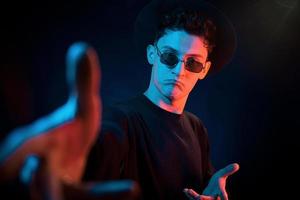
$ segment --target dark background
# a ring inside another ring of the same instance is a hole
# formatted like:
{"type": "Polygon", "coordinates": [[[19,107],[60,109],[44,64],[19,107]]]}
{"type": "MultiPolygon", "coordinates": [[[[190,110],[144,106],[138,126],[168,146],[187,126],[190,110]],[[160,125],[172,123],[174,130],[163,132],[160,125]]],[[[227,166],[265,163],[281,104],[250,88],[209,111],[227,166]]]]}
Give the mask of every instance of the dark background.
{"type": "MultiPolygon", "coordinates": [[[[298,107],[299,101],[299,86],[298,81],[299,55],[299,2],[295,0],[270,0],[226,1],[216,0],[211,2],[228,15],[237,31],[238,45],[234,59],[218,74],[198,83],[185,108],[200,117],[207,127],[211,143],[212,162],[217,170],[232,162],[239,162],[241,170],[228,179],[227,187],[232,200],[248,199],[276,199],[292,197],[297,199],[299,193],[293,180],[297,182],[298,142],[297,138],[299,117],[298,107]]],[[[136,55],[133,43],[133,23],[138,12],[149,0],[125,0],[93,1],[56,2],[12,2],[1,6],[1,37],[0,100],[0,141],[12,130],[19,126],[27,124],[51,112],[66,101],[68,94],[65,78],[65,54],[68,48],[73,42],[81,40],[91,43],[99,54],[103,76],[101,90],[104,105],[131,97],[146,90],[150,76],[151,67],[136,55]]]]}

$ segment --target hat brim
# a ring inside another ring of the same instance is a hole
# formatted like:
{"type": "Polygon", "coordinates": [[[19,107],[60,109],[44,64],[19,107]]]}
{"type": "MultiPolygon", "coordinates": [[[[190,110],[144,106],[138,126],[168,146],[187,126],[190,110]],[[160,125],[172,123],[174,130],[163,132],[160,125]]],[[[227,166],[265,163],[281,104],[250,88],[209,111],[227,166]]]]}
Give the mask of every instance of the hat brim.
{"type": "Polygon", "coordinates": [[[237,44],[236,34],[233,26],[229,19],[221,11],[211,4],[207,2],[200,0],[153,0],[142,9],[138,15],[135,22],[135,34],[134,36],[135,42],[138,52],[145,54],[147,45],[154,43],[155,35],[158,29],[159,20],[163,14],[179,7],[186,9],[190,9],[199,11],[212,20],[216,26],[216,46],[210,55],[210,60],[212,64],[209,74],[213,74],[221,70],[221,68],[228,64],[231,60],[236,49],[236,42],[237,44]]]}

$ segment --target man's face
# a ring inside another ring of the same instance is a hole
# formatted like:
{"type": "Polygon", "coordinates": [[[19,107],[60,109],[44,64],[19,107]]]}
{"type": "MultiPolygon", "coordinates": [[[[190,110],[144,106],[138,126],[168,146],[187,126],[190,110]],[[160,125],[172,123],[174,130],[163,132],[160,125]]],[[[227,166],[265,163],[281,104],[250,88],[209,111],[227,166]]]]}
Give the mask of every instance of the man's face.
{"type": "Polygon", "coordinates": [[[153,64],[151,81],[154,85],[156,89],[154,91],[160,94],[156,95],[162,95],[170,100],[178,100],[182,98],[187,97],[195,85],[198,79],[204,78],[210,66],[210,63],[206,61],[208,55],[208,51],[204,44],[203,38],[193,35],[189,34],[182,30],[174,31],[168,30],[167,33],[158,40],[156,47],[152,45],[149,45],[147,51],[148,60],[150,64],[153,64]],[[192,57],[196,61],[202,63],[206,68],[198,73],[192,72],[185,69],[185,64],[182,60],[186,61],[187,59],[192,57]],[[172,53],[176,54],[180,61],[172,68],[165,64],[161,62],[159,54],[172,53]]]}

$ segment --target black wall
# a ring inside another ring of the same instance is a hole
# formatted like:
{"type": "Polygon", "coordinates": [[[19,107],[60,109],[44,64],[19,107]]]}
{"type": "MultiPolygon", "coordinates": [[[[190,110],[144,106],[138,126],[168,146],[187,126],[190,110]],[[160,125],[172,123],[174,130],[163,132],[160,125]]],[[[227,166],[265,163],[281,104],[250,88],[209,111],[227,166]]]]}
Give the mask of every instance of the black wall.
{"type": "MultiPolygon", "coordinates": [[[[211,143],[212,159],[217,170],[231,162],[239,162],[241,167],[239,172],[228,179],[228,188],[231,199],[276,199],[280,197],[298,196],[291,181],[296,178],[297,170],[296,163],[299,159],[296,152],[299,116],[298,108],[299,100],[298,70],[299,66],[299,2],[295,0],[286,1],[272,0],[274,1],[252,0],[235,2],[231,0],[224,1],[218,0],[212,2],[230,17],[235,27],[238,37],[238,45],[236,54],[232,62],[218,74],[198,83],[191,96],[186,108],[200,117],[207,127],[211,143]]],[[[1,31],[0,106],[0,137],[1,141],[13,128],[29,123],[53,110],[64,103],[68,95],[65,79],[65,54],[69,45],[76,41],[81,40],[88,42],[94,46],[99,54],[103,76],[101,90],[104,105],[124,99],[145,91],[148,85],[151,67],[141,58],[137,57],[133,45],[133,23],[138,12],[148,0],[111,0],[109,1],[98,1],[35,3],[11,3],[1,8],[9,12],[1,16],[1,31]]]]}

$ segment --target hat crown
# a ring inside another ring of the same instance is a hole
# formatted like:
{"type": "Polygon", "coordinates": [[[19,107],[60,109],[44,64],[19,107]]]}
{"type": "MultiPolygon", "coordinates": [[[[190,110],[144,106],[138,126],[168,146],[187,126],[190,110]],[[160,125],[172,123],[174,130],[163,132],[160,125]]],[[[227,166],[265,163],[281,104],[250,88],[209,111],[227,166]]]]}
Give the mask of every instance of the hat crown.
{"type": "Polygon", "coordinates": [[[211,4],[205,1],[199,0],[153,0],[142,9],[139,14],[136,20],[135,25],[135,41],[138,52],[142,52],[145,53],[146,47],[154,41],[157,31],[158,31],[161,20],[166,13],[169,13],[177,9],[187,10],[200,12],[214,23],[216,27],[216,46],[210,55],[210,60],[212,64],[209,74],[217,72],[224,66],[229,63],[232,58],[236,48],[236,36],[235,31],[231,22],[221,11],[211,4]]]}

